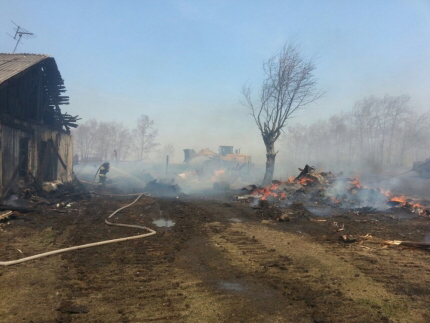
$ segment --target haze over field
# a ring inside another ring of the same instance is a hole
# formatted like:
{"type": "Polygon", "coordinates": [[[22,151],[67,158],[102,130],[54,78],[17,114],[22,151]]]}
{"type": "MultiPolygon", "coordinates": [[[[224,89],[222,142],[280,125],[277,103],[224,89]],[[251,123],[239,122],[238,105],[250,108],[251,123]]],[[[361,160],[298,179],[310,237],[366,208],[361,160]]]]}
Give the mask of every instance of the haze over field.
{"type": "MultiPolygon", "coordinates": [[[[352,109],[356,101],[372,95],[377,97],[407,95],[411,96],[410,105],[423,111],[428,111],[430,98],[430,3],[426,1],[149,1],[39,1],[2,1],[0,3],[0,52],[11,52],[16,44],[5,32],[12,33],[13,21],[36,34],[37,38],[23,41],[18,47],[17,53],[44,53],[52,55],[56,60],[66,85],[71,104],[62,110],[82,117],[81,123],[95,117],[100,121],[118,121],[129,127],[135,127],[137,118],[144,114],[154,121],[161,147],[171,143],[176,149],[174,162],[183,162],[182,148],[217,150],[218,145],[231,145],[252,156],[254,162],[265,163],[265,149],[260,134],[248,112],[239,102],[241,86],[248,81],[257,91],[263,77],[262,63],[282,47],[287,40],[296,37],[306,56],[317,55],[315,75],[325,96],[295,115],[290,124],[309,124],[352,109]]],[[[285,149],[278,141],[277,147],[282,155],[285,149]]]]}

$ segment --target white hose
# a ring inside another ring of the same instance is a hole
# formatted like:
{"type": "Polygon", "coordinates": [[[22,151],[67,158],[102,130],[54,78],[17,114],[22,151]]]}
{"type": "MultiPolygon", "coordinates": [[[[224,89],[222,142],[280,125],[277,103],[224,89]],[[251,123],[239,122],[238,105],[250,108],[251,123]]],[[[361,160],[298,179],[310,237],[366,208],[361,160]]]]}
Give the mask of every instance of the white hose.
{"type": "Polygon", "coordinates": [[[149,196],[147,197],[152,196],[148,193],[139,193],[121,194],[114,194],[104,193],[100,193],[93,191],[91,191],[91,193],[96,195],[103,196],[107,196],[114,197],[112,196],[121,197],[129,197],[138,196],[140,197],[142,195],[149,196]]]}
{"type": "Polygon", "coordinates": [[[109,219],[122,210],[126,208],[131,206],[137,202],[141,196],[146,195],[143,193],[138,196],[133,202],[125,206],[120,208],[115,211],[105,219],[105,223],[112,226],[127,227],[142,229],[149,231],[149,233],[121,238],[109,240],[100,241],[98,242],[81,245],[60,249],[39,254],[23,258],[16,260],[8,261],[4,261],[0,262],[0,266],[7,266],[21,263],[40,258],[65,252],[98,246],[112,243],[142,238],[156,234],[156,231],[149,228],[137,225],[121,224],[111,223],[106,219],[109,219]]]}

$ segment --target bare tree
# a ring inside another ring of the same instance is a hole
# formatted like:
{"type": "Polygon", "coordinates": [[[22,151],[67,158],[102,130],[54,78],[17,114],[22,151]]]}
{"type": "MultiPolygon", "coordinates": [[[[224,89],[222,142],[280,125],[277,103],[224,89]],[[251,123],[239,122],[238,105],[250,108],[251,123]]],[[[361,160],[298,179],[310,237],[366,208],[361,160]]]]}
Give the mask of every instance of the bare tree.
{"type": "Polygon", "coordinates": [[[121,126],[118,132],[117,140],[117,144],[115,145],[115,149],[117,152],[117,159],[120,160],[126,160],[131,147],[132,137],[131,133],[128,129],[124,128],[121,123],[121,126]]]}
{"type": "Polygon", "coordinates": [[[279,137],[288,120],[294,112],[321,97],[322,93],[316,89],[316,80],[313,73],[315,69],[315,58],[305,58],[300,47],[293,41],[288,41],[278,53],[274,55],[263,64],[263,70],[265,75],[265,79],[262,84],[258,99],[254,100],[251,94],[251,87],[245,83],[242,92],[245,99],[244,105],[249,108],[260,131],[266,148],[266,170],[262,185],[267,185],[272,181],[273,177],[276,156],[275,147],[275,142],[279,137]]]}
{"type": "Polygon", "coordinates": [[[81,159],[86,159],[94,154],[94,149],[96,145],[96,137],[99,124],[96,119],[90,119],[85,123],[81,125],[75,130],[73,130],[72,135],[74,139],[75,143],[76,151],[80,153],[81,159]]]}
{"type": "Polygon", "coordinates": [[[163,148],[158,150],[157,153],[157,160],[160,162],[164,162],[166,158],[167,155],[169,155],[169,158],[172,159],[174,155],[175,149],[173,145],[172,144],[168,144],[163,146],[163,148]]]}
{"type": "Polygon", "coordinates": [[[160,144],[156,143],[155,140],[158,134],[157,130],[153,129],[154,121],[149,119],[148,115],[141,115],[138,120],[136,129],[134,129],[132,133],[134,141],[133,140],[135,150],[136,152],[137,160],[141,160],[151,152],[156,150],[154,148],[160,144]]]}
{"type": "Polygon", "coordinates": [[[101,159],[106,160],[110,157],[112,149],[112,137],[113,129],[115,126],[115,122],[108,122],[100,121],[98,127],[97,132],[95,138],[96,142],[95,151],[95,156],[101,159]]]}
{"type": "Polygon", "coordinates": [[[131,131],[122,124],[114,121],[108,122],[98,121],[95,119],[90,119],[75,130],[72,131],[74,142],[75,151],[81,156],[81,160],[85,161],[90,157],[94,157],[102,159],[107,159],[112,158],[114,150],[116,151],[116,160],[125,160],[127,157],[132,146],[132,140],[131,131]]]}

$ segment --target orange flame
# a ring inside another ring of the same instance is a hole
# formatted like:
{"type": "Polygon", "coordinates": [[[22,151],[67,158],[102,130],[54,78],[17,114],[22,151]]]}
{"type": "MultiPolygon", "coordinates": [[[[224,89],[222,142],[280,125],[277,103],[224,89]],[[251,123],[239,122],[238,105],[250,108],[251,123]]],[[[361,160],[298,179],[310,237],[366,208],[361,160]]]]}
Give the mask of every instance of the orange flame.
{"type": "Polygon", "coordinates": [[[351,183],[351,188],[349,189],[357,188],[359,189],[363,187],[361,182],[357,174],[350,183],[351,183]]]}
{"type": "Polygon", "coordinates": [[[430,216],[430,211],[423,205],[418,203],[412,204],[407,201],[407,197],[405,195],[397,196],[393,196],[390,191],[385,191],[381,189],[381,193],[385,195],[389,198],[389,201],[396,202],[400,203],[400,206],[405,207],[409,207],[411,212],[415,213],[421,216],[430,216]]]}
{"type": "Polygon", "coordinates": [[[285,199],[286,198],[286,194],[283,192],[277,193],[279,192],[272,192],[279,189],[279,185],[275,184],[272,183],[270,186],[262,187],[264,188],[254,190],[253,195],[262,195],[261,200],[265,200],[270,196],[277,197],[281,199],[285,199]]]}
{"type": "MultiPolygon", "coordinates": [[[[379,188],[376,188],[379,192],[387,197],[388,201],[396,202],[400,204],[401,207],[406,207],[412,212],[422,216],[430,216],[430,210],[424,206],[418,203],[413,204],[409,202],[407,196],[403,195],[398,195],[400,196],[393,195],[390,191],[379,188]]],[[[279,192],[279,184],[273,184],[262,188],[256,189],[251,193],[254,195],[259,195],[261,200],[265,200],[270,196],[275,197],[279,199],[287,199],[287,194],[284,192],[279,192]]],[[[298,183],[304,186],[308,185],[316,181],[312,178],[308,177],[303,177],[297,181],[294,177],[289,177],[286,182],[282,182],[282,184],[287,184],[298,183]]],[[[359,189],[370,188],[362,184],[357,174],[350,182],[350,186],[349,190],[355,189],[359,189]]],[[[332,196],[331,201],[334,204],[339,204],[343,201],[332,196]]],[[[224,173],[224,169],[216,172],[216,176],[224,173]]]]}
{"type": "Polygon", "coordinates": [[[404,196],[393,196],[395,197],[390,197],[390,201],[395,202],[400,202],[398,203],[406,204],[407,200],[406,202],[406,197],[404,196]]]}
{"type": "Polygon", "coordinates": [[[302,178],[298,180],[298,183],[302,185],[303,186],[305,186],[315,181],[311,178],[306,177],[302,177],[302,178]]]}
{"type": "Polygon", "coordinates": [[[413,212],[421,216],[430,216],[430,213],[428,209],[426,209],[426,207],[418,203],[414,204],[413,204],[411,208],[412,208],[412,212],[413,212]]]}

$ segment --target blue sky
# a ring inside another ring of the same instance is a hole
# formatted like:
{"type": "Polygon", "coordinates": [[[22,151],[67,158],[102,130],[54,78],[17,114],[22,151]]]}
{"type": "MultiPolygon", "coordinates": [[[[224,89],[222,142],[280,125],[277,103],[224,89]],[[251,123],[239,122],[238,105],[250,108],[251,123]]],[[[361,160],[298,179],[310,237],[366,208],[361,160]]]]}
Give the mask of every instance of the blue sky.
{"type": "Polygon", "coordinates": [[[301,111],[292,122],[308,123],[351,108],[356,100],[368,95],[409,94],[417,107],[428,110],[430,105],[430,1],[421,0],[399,1],[233,1],[178,1],[99,1],[58,1],[44,0],[36,1],[0,0],[0,52],[12,52],[15,43],[5,32],[12,33],[12,20],[36,34],[38,38],[23,41],[16,52],[45,53],[54,56],[65,81],[71,105],[63,110],[80,115],[85,121],[91,118],[108,121],[115,120],[133,126],[138,116],[145,113],[156,122],[162,144],[173,143],[177,151],[175,159],[180,160],[184,148],[209,148],[216,150],[218,145],[233,145],[254,156],[256,161],[264,160],[264,147],[256,126],[244,107],[239,104],[241,86],[248,81],[257,89],[262,76],[262,63],[274,53],[289,39],[295,36],[301,44],[305,55],[318,55],[316,75],[321,89],[327,94],[316,103],[301,111]]]}

